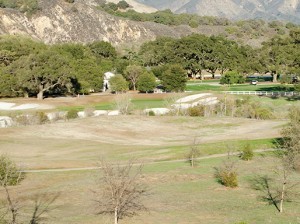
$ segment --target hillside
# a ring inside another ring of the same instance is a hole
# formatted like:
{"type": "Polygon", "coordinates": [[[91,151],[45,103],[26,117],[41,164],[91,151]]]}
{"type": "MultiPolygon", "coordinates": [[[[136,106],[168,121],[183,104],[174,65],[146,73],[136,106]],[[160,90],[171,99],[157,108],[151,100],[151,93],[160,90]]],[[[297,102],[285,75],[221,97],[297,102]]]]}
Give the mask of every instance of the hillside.
{"type": "Polygon", "coordinates": [[[194,13],[203,16],[210,16],[225,17],[231,19],[255,19],[259,18],[269,20],[284,20],[297,23],[300,23],[300,0],[269,0],[271,1],[263,0],[222,0],[224,1],[216,0],[162,0],[136,0],[142,3],[156,8],[160,10],[169,9],[176,13],[194,13]]]}
{"type": "Polygon", "coordinates": [[[111,15],[101,10],[97,6],[97,1],[91,0],[78,0],[73,3],[68,3],[63,0],[54,0],[50,1],[44,0],[39,0],[39,9],[33,15],[27,15],[15,9],[0,9],[0,34],[20,34],[29,36],[49,44],[64,42],[73,42],[86,43],[98,40],[110,41],[114,46],[129,47],[136,47],[146,41],[153,40],[160,36],[167,36],[177,38],[194,33],[199,33],[207,35],[216,35],[223,34],[232,39],[236,39],[245,44],[257,47],[277,32],[270,28],[250,39],[247,33],[243,36],[239,29],[234,29],[236,30],[234,35],[228,32],[228,27],[221,25],[203,25],[193,28],[187,25],[169,26],[152,22],[139,22],[111,15]],[[237,34],[242,37],[237,37],[237,34]]]}
{"type": "MultiPolygon", "coordinates": [[[[97,40],[103,40],[108,41],[116,46],[121,45],[135,45],[149,40],[153,40],[159,36],[169,36],[174,38],[190,34],[195,31],[191,28],[187,26],[170,27],[155,23],[144,23],[131,21],[113,16],[97,9],[93,1],[76,1],[73,5],[62,0],[41,0],[39,3],[39,10],[31,16],[26,16],[25,14],[13,9],[0,9],[0,34],[19,34],[26,35],[50,44],[61,42],[76,42],[85,43],[97,40]]],[[[214,33],[217,34],[223,32],[217,29],[214,33]]]]}

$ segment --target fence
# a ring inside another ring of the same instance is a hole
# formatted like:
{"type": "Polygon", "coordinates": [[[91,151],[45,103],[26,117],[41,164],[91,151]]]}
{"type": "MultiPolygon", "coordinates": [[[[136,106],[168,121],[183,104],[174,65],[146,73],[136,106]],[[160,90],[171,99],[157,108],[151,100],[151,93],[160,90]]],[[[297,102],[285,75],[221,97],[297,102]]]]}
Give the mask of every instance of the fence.
{"type": "Polygon", "coordinates": [[[299,96],[299,93],[297,92],[290,92],[274,91],[275,92],[267,91],[223,91],[227,94],[236,95],[249,95],[266,96],[299,96]]]}

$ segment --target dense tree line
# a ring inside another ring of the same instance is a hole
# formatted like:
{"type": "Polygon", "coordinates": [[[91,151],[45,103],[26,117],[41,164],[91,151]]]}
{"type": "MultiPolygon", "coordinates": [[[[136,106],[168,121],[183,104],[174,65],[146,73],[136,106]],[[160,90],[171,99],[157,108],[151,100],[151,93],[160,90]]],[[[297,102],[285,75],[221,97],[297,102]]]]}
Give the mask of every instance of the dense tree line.
{"type": "Polygon", "coordinates": [[[167,65],[175,63],[180,64],[191,77],[198,75],[203,79],[202,72],[205,71],[211,73],[213,77],[217,71],[222,75],[228,71],[235,71],[244,76],[248,74],[259,73],[263,74],[268,73],[273,76],[273,81],[276,82],[278,77],[288,76],[289,75],[296,76],[300,74],[300,64],[299,60],[300,46],[300,29],[295,28],[291,31],[289,36],[285,37],[276,36],[269,41],[264,43],[260,49],[254,49],[249,46],[240,45],[233,41],[227,39],[221,36],[213,36],[209,37],[199,34],[195,34],[179,39],[166,38],[164,37],[151,42],[146,43],[141,46],[139,54],[145,66],[151,66],[155,75],[159,78],[167,65]]]}
{"type": "Polygon", "coordinates": [[[177,39],[162,37],[156,40],[145,43],[141,46],[138,52],[129,52],[124,55],[119,55],[116,50],[110,43],[99,41],[85,45],[72,43],[65,44],[47,45],[27,38],[16,36],[0,36],[0,97],[36,96],[40,99],[46,96],[85,93],[93,91],[100,92],[103,87],[103,74],[108,71],[112,71],[123,76],[115,79],[116,83],[111,83],[115,92],[123,92],[129,88],[143,92],[151,92],[157,84],[156,79],[160,80],[166,91],[183,91],[188,77],[199,77],[203,80],[203,71],[209,72],[213,78],[217,72],[223,75],[222,82],[229,84],[243,82],[245,76],[249,74],[258,73],[262,74],[267,73],[273,76],[273,82],[280,76],[282,81],[289,82],[300,74],[300,29],[294,28],[287,37],[277,36],[267,42],[259,49],[254,49],[249,46],[240,45],[236,42],[221,36],[207,36],[195,34],[177,39]]]}
{"type": "Polygon", "coordinates": [[[37,96],[40,100],[47,95],[59,95],[68,94],[87,93],[92,90],[99,91],[102,89],[103,75],[104,72],[112,69],[113,65],[113,61],[116,56],[115,50],[110,44],[101,41],[89,44],[85,46],[80,44],[61,44],[50,46],[32,40],[27,38],[15,36],[0,36],[0,43],[1,48],[0,53],[0,96],[4,97],[25,96],[37,96]]]}

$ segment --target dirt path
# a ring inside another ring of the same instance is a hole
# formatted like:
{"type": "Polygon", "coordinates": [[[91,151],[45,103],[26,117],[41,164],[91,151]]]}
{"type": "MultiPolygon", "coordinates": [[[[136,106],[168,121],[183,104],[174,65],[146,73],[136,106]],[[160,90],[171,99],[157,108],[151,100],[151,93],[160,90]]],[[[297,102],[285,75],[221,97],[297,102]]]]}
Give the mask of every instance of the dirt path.
{"type": "MultiPolygon", "coordinates": [[[[28,173],[33,173],[52,172],[63,172],[80,171],[84,171],[101,169],[101,167],[92,166],[94,167],[90,167],[72,168],[58,168],[48,169],[28,170],[24,170],[21,172],[28,173]]],[[[142,163],[145,165],[150,165],[164,163],[165,163],[185,162],[187,160],[185,159],[178,159],[176,160],[160,161],[154,162],[150,162],[142,163]]],[[[222,154],[216,154],[207,156],[199,157],[198,156],[197,160],[205,160],[215,158],[219,158],[228,156],[228,153],[224,153],[222,154]]],[[[257,150],[253,151],[256,153],[267,152],[278,150],[276,149],[265,149],[263,150],[257,150]]],[[[240,152],[234,152],[229,154],[231,155],[229,156],[238,155],[240,154],[240,152]]],[[[136,166],[141,165],[139,164],[135,164],[136,166]]]]}

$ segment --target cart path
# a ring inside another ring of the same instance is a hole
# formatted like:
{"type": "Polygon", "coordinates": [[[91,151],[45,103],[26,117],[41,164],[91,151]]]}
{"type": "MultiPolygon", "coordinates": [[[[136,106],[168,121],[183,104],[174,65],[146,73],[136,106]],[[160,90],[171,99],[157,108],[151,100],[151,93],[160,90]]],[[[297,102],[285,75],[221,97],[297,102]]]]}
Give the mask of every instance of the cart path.
{"type": "MultiPolygon", "coordinates": [[[[34,173],[53,172],[61,172],[80,171],[84,171],[101,169],[101,167],[95,166],[91,167],[87,167],[71,168],[59,168],[47,169],[27,170],[23,170],[20,172],[29,173],[34,173]]],[[[167,163],[182,162],[187,161],[187,159],[176,159],[178,160],[159,161],[142,163],[145,165],[150,165],[163,163],[167,163]]],[[[199,157],[198,156],[197,160],[204,160],[214,158],[219,158],[228,156],[228,153],[225,153],[221,154],[217,154],[199,157]]],[[[255,153],[265,152],[269,152],[279,150],[277,149],[262,149],[260,150],[254,150],[255,153]]],[[[230,156],[235,155],[235,156],[240,154],[242,152],[233,152],[229,154],[230,156]]],[[[136,165],[141,165],[139,164],[133,164],[136,165]]]]}

